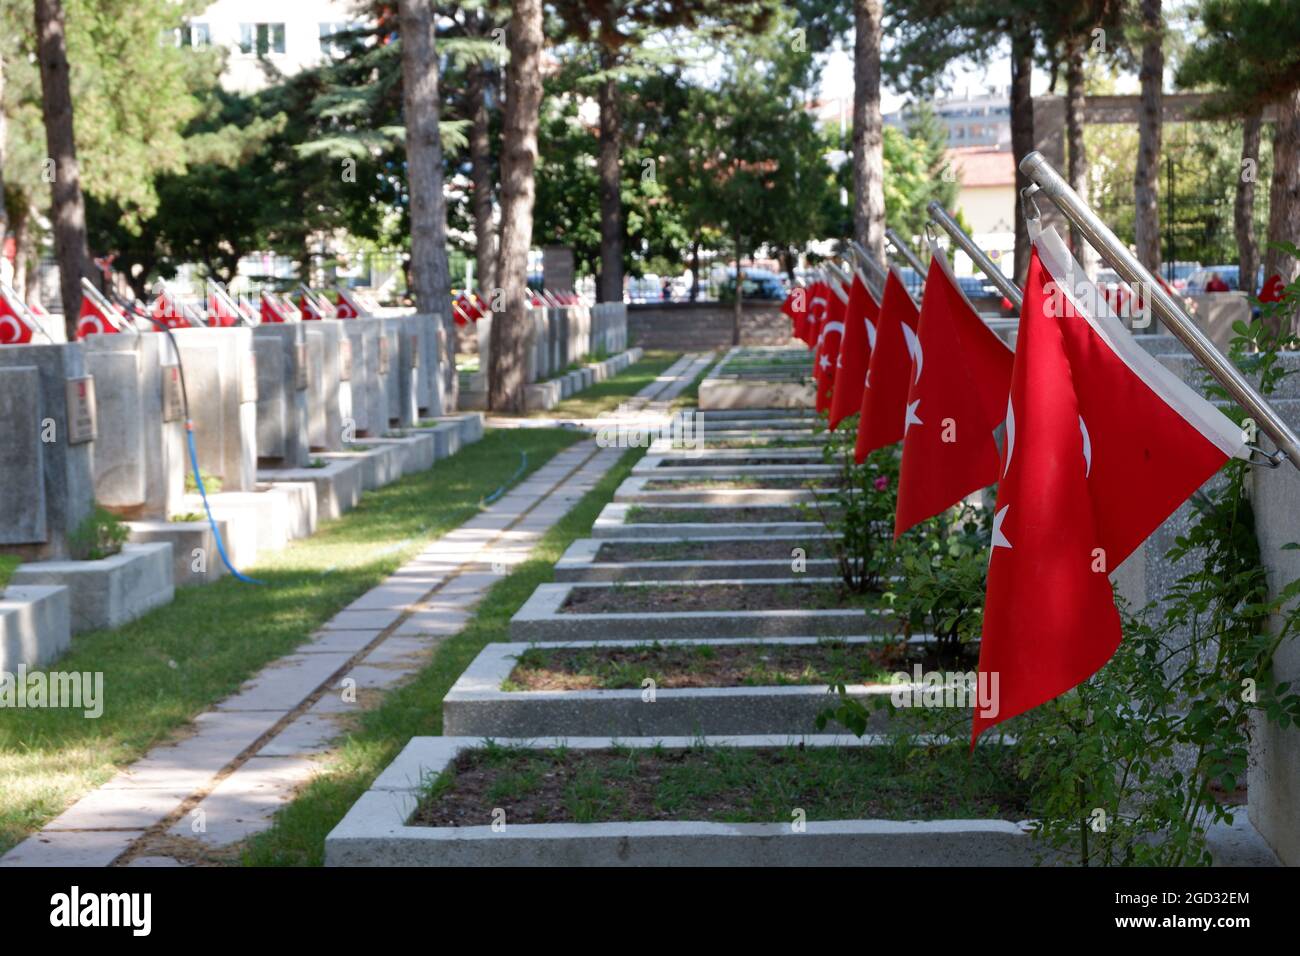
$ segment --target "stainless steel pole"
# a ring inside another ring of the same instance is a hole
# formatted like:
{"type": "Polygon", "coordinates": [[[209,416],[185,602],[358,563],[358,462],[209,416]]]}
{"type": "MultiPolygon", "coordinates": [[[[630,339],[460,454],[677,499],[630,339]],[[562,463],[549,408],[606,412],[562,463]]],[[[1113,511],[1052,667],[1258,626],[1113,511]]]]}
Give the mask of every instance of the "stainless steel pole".
{"type": "Polygon", "coordinates": [[[924,280],[926,269],[920,260],[912,250],[892,228],[887,228],[886,237],[903,256],[920,277],[924,280]]]}
{"type": "Polygon", "coordinates": [[[848,244],[860,263],[868,268],[877,284],[883,285],[887,273],[882,264],[878,262],[861,246],[855,240],[849,239],[848,244]]]}
{"type": "MultiPolygon", "coordinates": [[[[1242,407],[1257,425],[1278,447],[1282,455],[1300,471],[1300,440],[1286,423],[1223,353],[1219,351],[1185,311],[1038,151],[1032,151],[1020,162],[1020,170],[1046,195],[1052,200],[1125,281],[1150,300],[1158,317],[1242,407]]],[[[1280,464],[1281,457],[1272,456],[1272,464],[1280,464]]]]}
{"type": "Polygon", "coordinates": [[[1008,279],[1002,272],[974,242],[940,203],[936,200],[928,203],[927,210],[932,220],[946,231],[955,245],[968,255],[974,263],[1012,304],[1018,313],[1024,297],[1012,280],[1008,279]]]}

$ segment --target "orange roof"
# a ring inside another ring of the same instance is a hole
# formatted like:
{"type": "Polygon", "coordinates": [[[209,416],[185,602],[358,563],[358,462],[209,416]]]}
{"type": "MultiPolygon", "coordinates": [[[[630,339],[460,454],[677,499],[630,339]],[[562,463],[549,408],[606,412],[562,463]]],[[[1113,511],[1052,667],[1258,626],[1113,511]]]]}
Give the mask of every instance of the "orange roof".
{"type": "Polygon", "coordinates": [[[1013,186],[1015,182],[1015,168],[1013,155],[1010,151],[989,147],[964,147],[947,150],[946,156],[954,165],[960,182],[967,187],[1013,186]]]}

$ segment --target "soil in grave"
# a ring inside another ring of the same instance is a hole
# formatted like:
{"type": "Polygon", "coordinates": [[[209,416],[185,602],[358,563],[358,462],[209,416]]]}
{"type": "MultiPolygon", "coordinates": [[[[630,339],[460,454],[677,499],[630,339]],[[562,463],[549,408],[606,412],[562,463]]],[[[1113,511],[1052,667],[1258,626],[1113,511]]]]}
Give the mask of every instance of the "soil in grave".
{"type": "Polygon", "coordinates": [[[805,477],[740,478],[728,479],[655,479],[646,481],[643,487],[645,491],[704,491],[759,490],[819,489],[835,488],[841,484],[840,476],[828,474],[823,476],[805,477]]]}
{"type": "Polygon", "coordinates": [[[829,542],[820,538],[812,538],[806,541],[795,538],[758,538],[737,540],[686,540],[602,543],[595,557],[597,563],[618,563],[672,561],[747,561],[778,560],[793,561],[792,551],[796,548],[802,549],[806,559],[831,559],[836,557],[829,542]]]}
{"type": "Polygon", "coordinates": [[[532,647],[522,653],[502,689],[510,691],[550,691],[639,689],[647,678],[660,688],[747,687],[889,683],[897,672],[910,673],[917,663],[923,671],[975,671],[979,654],[961,648],[945,652],[935,647],[897,642],[867,644],[829,640],[811,644],[677,644],[656,642],[632,647],[554,648],[532,647]]]}
{"type": "MultiPolygon", "coordinates": [[[[821,451],[818,441],[809,437],[785,438],[745,437],[713,439],[705,435],[703,442],[705,449],[751,449],[760,450],[778,448],[784,450],[821,451]]],[[[674,451],[698,448],[700,443],[678,441],[673,444],[674,451]]]]}
{"type": "Polygon", "coordinates": [[[866,614],[874,596],[854,593],[836,583],[814,584],[705,584],[622,585],[595,587],[574,586],[560,611],[566,613],[592,614],[599,613],[659,613],[693,611],[817,610],[844,610],[861,609],[866,614]]]}
{"type": "MultiPolygon", "coordinates": [[[[628,508],[626,520],[628,524],[697,523],[734,523],[757,524],[772,522],[814,522],[820,520],[817,512],[806,507],[796,506],[739,507],[712,506],[669,508],[639,505],[628,508]]],[[[832,509],[826,509],[829,515],[832,509]]]]}
{"type": "Polygon", "coordinates": [[[658,468],[697,467],[745,467],[778,465],[785,466],[794,466],[823,465],[820,449],[816,449],[806,456],[770,457],[757,452],[753,455],[740,458],[712,459],[706,454],[690,456],[677,452],[682,457],[670,457],[659,463],[658,468]]]}
{"type": "Polygon", "coordinates": [[[409,823],[418,826],[486,826],[504,810],[506,823],[582,823],[627,821],[790,822],[793,808],[802,809],[810,821],[866,819],[918,820],[995,818],[1016,820],[1030,817],[1028,785],[1017,775],[1016,757],[1010,748],[985,746],[968,756],[966,743],[939,746],[773,747],[614,748],[598,750],[512,748],[492,745],[462,752],[432,784],[409,823]]]}

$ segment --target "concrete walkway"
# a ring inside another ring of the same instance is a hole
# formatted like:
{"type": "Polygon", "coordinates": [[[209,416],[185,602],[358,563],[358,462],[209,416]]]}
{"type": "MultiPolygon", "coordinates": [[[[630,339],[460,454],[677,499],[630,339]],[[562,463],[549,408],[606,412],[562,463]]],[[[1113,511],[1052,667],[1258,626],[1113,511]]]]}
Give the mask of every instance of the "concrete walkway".
{"type": "MultiPolygon", "coordinates": [[[[587,439],[566,449],[469,521],[431,544],[389,578],[345,608],[297,650],[261,670],[235,694],[195,718],[184,740],[157,748],[75,804],[0,859],[0,866],[178,866],[197,859],[236,862],[236,843],[271,826],[273,816],[319,770],[344,728],[338,722],[373,706],[389,690],[423,667],[439,643],[461,630],[488,589],[599,481],[626,450],[587,439]]],[[[667,419],[668,403],[686,389],[712,358],[686,355],[617,412],[598,420],[658,424],[667,419]]]]}

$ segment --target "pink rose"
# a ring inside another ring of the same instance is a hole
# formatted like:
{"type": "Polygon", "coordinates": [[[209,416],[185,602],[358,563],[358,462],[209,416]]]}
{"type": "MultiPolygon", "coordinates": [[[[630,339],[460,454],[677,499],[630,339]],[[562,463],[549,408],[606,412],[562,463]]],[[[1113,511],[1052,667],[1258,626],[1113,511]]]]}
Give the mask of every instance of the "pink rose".
{"type": "Polygon", "coordinates": [[[874,480],[874,486],[877,491],[883,492],[889,485],[889,476],[881,475],[874,480]]]}

